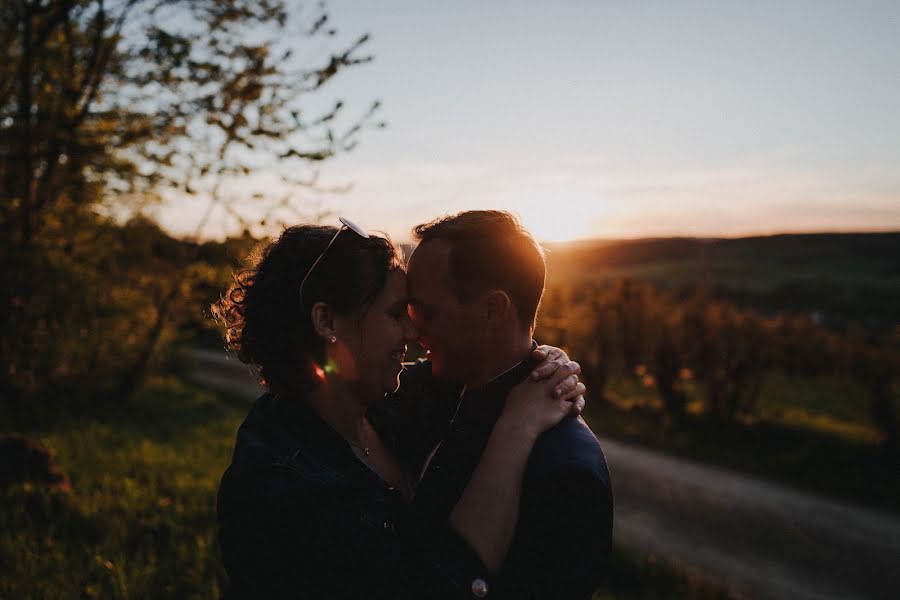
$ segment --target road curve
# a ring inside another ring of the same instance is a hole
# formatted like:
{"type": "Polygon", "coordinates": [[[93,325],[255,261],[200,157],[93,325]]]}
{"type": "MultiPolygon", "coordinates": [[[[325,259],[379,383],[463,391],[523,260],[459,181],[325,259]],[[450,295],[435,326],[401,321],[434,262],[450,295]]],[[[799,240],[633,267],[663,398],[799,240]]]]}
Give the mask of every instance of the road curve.
{"type": "Polygon", "coordinates": [[[729,589],[736,597],[801,599],[900,598],[900,517],[822,498],[720,468],[673,457],[622,442],[600,438],[612,475],[615,503],[614,542],[642,553],[655,553],[729,589]]]}

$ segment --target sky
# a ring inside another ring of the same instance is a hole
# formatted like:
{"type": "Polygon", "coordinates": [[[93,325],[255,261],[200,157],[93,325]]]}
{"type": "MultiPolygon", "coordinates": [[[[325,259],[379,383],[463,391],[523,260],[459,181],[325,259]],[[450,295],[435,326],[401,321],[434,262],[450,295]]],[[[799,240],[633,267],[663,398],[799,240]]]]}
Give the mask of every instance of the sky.
{"type": "MultiPolygon", "coordinates": [[[[378,98],[387,129],[364,131],[359,148],[322,166],[323,182],[354,185],[349,192],[321,198],[322,206],[403,243],[412,227],[441,215],[478,207],[513,210],[539,239],[547,241],[677,235],[722,236],[790,232],[900,229],[900,1],[634,1],[398,1],[330,0],[331,19],[345,41],[368,31],[374,62],[343,73],[322,90],[322,102],[341,97],[359,113],[378,98]]],[[[158,219],[174,233],[190,233],[203,211],[202,201],[175,200],[159,209],[158,219]]],[[[216,214],[203,233],[214,238],[228,233],[229,221],[216,214]]]]}

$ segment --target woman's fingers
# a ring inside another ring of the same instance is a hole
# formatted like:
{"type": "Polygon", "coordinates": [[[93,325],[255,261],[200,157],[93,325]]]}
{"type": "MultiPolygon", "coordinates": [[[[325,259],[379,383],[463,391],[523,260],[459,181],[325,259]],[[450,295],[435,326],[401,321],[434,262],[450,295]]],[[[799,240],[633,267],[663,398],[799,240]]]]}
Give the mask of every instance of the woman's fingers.
{"type": "Polygon", "coordinates": [[[545,360],[532,371],[531,377],[534,381],[545,379],[554,373],[567,362],[561,358],[556,358],[552,360],[545,360]]]}
{"type": "Polygon", "coordinates": [[[565,355],[563,351],[557,347],[545,345],[540,345],[533,351],[532,355],[535,360],[552,360],[565,355]]]}
{"type": "Polygon", "coordinates": [[[555,375],[559,378],[553,383],[556,383],[572,373],[580,373],[580,365],[574,361],[569,360],[570,359],[563,353],[551,360],[542,361],[532,372],[530,377],[534,380],[541,380],[555,375]],[[568,365],[569,365],[571,370],[559,372],[568,365]]]}
{"type": "Polygon", "coordinates": [[[559,399],[563,397],[564,394],[573,390],[578,382],[577,375],[569,375],[552,388],[552,394],[553,398],[559,399]]]}
{"type": "Polygon", "coordinates": [[[564,365],[560,366],[557,370],[548,377],[547,381],[549,385],[561,392],[565,390],[559,388],[563,385],[563,382],[568,381],[570,377],[575,376],[577,382],[577,377],[581,372],[580,364],[574,361],[569,361],[564,365]]]}
{"type": "Polygon", "coordinates": [[[569,414],[577,416],[583,412],[585,405],[585,400],[583,396],[584,395],[580,395],[571,402],[569,414]]]}
{"type": "Polygon", "coordinates": [[[565,352],[559,348],[551,346],[539,346],[533,351],[532,356],[542,362],[531,372],[531,378],[535,381],[547,378],[554,373],[561,367],[569,362],[569,358],[565,352]]]}
{"type": "Polygon", "coordinates": [[[578,397],[583,395],[586,391],[586,387],[582,382],[577,382],[570,390],[564,393],[557,398],[556,397],[557,401],[574,403],[573,401],[577,400],[578,397]]]}

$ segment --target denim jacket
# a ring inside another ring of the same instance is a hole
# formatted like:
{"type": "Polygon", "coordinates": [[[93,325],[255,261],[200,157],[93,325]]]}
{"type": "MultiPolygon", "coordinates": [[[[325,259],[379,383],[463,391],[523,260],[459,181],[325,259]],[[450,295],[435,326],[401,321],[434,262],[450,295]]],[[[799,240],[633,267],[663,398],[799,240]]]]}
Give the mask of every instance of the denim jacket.
{"type": "MultiPolygon", "coordinates": [[[[299,399],[290,401],[268,393],[259,398],[238,431],[232,462],[222,477],[218,497],[218,519],[221,550],[235,598],[254,598],[403,599],[407,598],[462,599],[485,596],[487,569],[464,540],[447,527],[422,529],[409,502],[355,455],[347,442],[299,399]]],[[[378,406],[369,410],[370,421],[389,447],[398,441],[388,429],[389,414],[378,406]]]]}

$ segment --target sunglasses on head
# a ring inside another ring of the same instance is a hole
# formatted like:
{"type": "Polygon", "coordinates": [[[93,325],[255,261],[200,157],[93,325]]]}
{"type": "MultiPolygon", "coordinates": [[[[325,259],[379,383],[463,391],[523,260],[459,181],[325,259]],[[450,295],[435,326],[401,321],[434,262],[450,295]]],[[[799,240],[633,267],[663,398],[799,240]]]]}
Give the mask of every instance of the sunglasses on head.
{"type": "Polygon", "coordinates": [[[349,230],[366,239],[370,237],[363,229],[345,217],[338,217],[342,225],[333,236],[322,252],[314,262],[301,281],[299,289],[299,296],[300,306],[303,306],[303,292],[305,284],[310,275],[342,232],[345,230],[349,230]]]}

